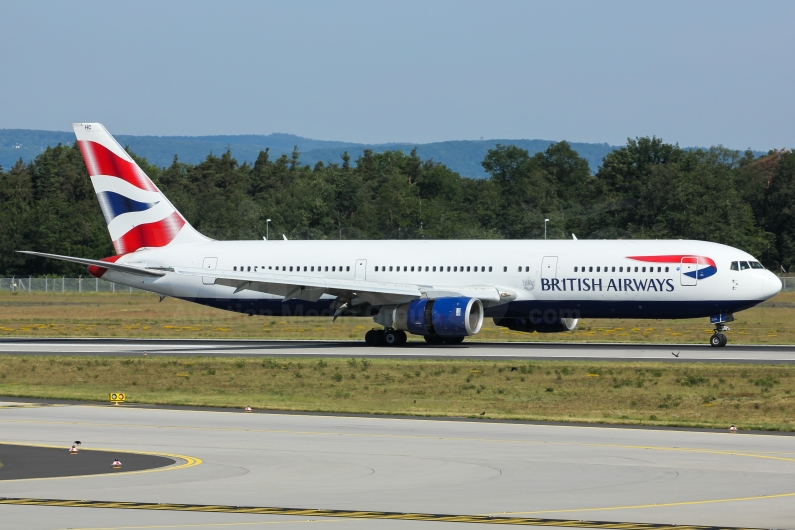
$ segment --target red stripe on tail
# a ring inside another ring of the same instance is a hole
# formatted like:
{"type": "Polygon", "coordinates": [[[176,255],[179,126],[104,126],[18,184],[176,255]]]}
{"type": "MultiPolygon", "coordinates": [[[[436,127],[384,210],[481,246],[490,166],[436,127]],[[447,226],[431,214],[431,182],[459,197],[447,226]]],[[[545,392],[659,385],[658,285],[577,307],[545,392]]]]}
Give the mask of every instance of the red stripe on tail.
{"type": "Polygon", "coordinates": [[[115,176],[143,190],[157,192],[157,188],[144,172],[136,164],[123,159],[100,144],[92,141],[82,140],[79,144],[90,176],[104,175],[109,176],[115,176]]]}
{"type": "Polygon", "coordinates": [[[160,247],[168,245],[176,236],[186,223],[179,213],[175,211],[167,217],[159,221],[140,225],[133,228],[113,243],[118,254],[123,254],[132,252],[142,247],[160,247]]]}

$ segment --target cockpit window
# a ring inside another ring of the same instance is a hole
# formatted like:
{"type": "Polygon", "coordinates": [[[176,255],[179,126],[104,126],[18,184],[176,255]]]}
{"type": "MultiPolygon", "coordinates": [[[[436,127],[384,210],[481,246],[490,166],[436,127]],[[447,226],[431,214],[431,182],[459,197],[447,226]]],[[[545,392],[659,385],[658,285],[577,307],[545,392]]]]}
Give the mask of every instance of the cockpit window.
{"type": "Polygon", "coordinates": [[[749,262],[752,269],[764,269],[763,265],[761,263],[754,261],[750,262],[749,262]]]}
{"type": "Polygon", "coordinates": [[[739,269],[739,265],[737,261],[735,261],[731,263],[730,269],[734,271],[738,271],[739,269]]]}
{"type": "Polygon", "coordinates": [[[745,261],[741,261],[740,264],[740,270],[745,270],[750,269],[750,265],[745,261]]]}

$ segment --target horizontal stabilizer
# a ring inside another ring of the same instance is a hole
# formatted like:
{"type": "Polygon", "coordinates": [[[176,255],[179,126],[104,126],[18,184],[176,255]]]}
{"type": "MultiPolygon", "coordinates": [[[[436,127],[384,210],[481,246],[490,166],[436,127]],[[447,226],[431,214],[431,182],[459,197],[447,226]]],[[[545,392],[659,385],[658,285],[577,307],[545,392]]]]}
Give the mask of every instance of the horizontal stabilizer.
{"type": "Polygon", "coordinates": [[[107,269],[138,275],[156,277],[164,276],[166,273],[162,271],[153,270],[132,266],[98,260],[43,253],[28,251],[17,251],[18,253],[54,259],[107,269]]]}

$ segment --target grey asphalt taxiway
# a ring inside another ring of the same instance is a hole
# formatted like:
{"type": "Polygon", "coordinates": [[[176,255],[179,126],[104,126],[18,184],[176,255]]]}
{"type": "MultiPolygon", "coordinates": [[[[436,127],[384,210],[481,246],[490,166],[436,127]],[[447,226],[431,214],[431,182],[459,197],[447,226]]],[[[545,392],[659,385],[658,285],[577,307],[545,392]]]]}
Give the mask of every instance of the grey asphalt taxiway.
{"type": "Polygon", "coordinates": [[[794,528],[795,519],[795,438],[789,436],[488,422],[278,414],[119,407],[96,405],[63,405],[0,403],[0,442],[57,446],[65,452],[73,440],[80,439],[86,449],[159,454],[175,463],[147,471],[45,479],[0,480],[0,526],[5,530],[27,529],[242,528],[278,525],[318,525],[322,528],[440,528],[494,522],[579,527],[603,528],[644,529],[694,525],[717,527],[794,528]]]}
{"type": "Polygon", "coordinates": [[[587,343],[508,343],[466,342],[452,346],[434,346],[412,341],[401,347],[370,347],[359,341],[231,340],[189,340],[171,339],[151,340],[121,339],[0,339],[0,354],[16,354],[101,355],[112,356],[151,355],[186,356],[262,356],[307,357],[329,356],[344,357],[457,358],[508,360],[518,359],[537,360],[545,359],[655,361],[685,362],[690,361],[772,363],[795,363],[795,345],[778,346],[730,344],[723,348],[714,348],[707,345],[587,343]]]}

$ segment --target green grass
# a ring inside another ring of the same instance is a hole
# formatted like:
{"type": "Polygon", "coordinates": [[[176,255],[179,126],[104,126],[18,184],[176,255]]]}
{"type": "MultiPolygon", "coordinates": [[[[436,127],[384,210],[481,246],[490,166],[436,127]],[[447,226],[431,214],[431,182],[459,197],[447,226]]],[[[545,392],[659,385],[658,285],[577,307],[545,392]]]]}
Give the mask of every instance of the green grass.
{"type": "MultiPolygon", "coordinates": [[[[73,293],[7,293],[0,293],[0,337],[85,337],[307,339],[362,340],[365,332],[375,326],[370,318],[341,318],[332,323],[331,318],[309,317],[252,317],[168,298],[160,303],[157,296],[149,294],[73,293]]],[[[713,329],[705,319],[671,320],[582,319],[574,332],[549,334],[515,332],[495,326],[489,318],[485,320],[482,332],[467,341],[556,342],[706,343],[713,329]]],[[[795,291],[780,294],[764,304],[737,314],[728,336],[731,343],[762,344],[795,344],[795,291]]],[[[410,336],[410,340],[422,341],[422,337],[410,336]]]]}
{"type": "Polygon", "coordinates": [[[134,357],[130,358],[38,356],[10,356],[0,358],[0,396],[102,401],[112,392],[125,392],[129,402],[167,404],[289,410],[427,416],[454,416],[558,421],[716,427],[725,428],[733,423],[741,429],[795,430],[795,366],[756,365],[546,361],[541,362],[454,360],[275,359],[134,357]]]}

